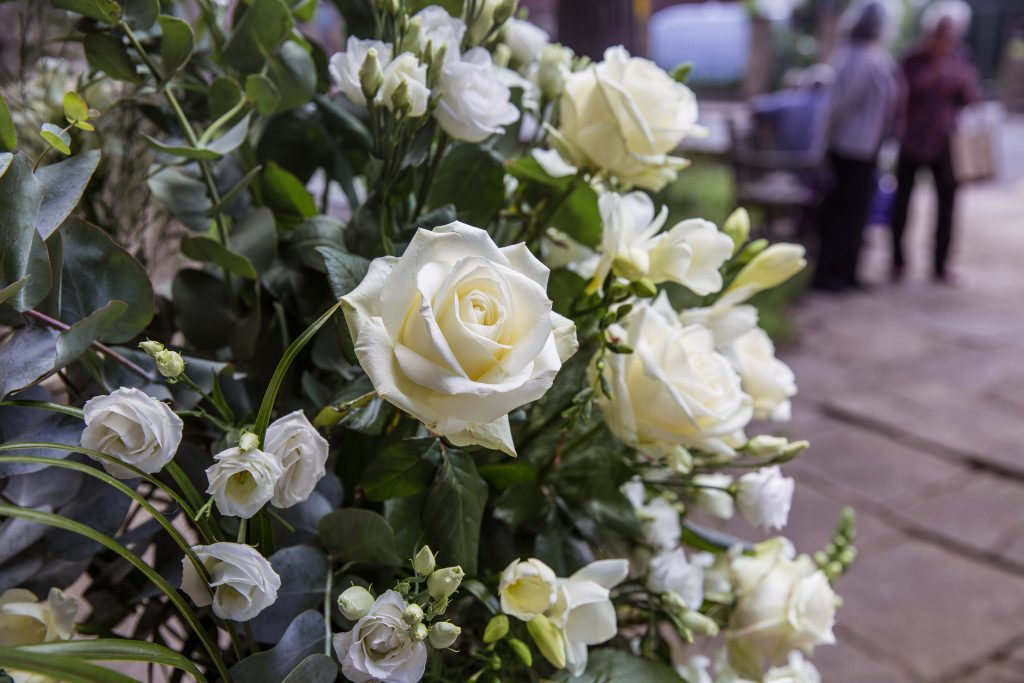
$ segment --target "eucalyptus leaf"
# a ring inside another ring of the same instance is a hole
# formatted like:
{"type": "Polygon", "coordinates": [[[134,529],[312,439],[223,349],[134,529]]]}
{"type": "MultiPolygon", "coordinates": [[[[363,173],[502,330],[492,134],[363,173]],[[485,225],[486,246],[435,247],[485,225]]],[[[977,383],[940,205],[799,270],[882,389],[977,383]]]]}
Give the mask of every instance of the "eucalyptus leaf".
{"type": "Polygon", "coordinates": [[[253,0],[235,26],[224,48],[224,56],[228,63],[243,73],[252,73],[260,71],[268,59],[277,52],[277,48],[289,33],[293,25],[293,20],[288,5],[282,0],[253,0]]]}
{"type": "Polygon", "coordinates": [[[41,125],[40,135],[55,150],[65,155],[71,155],[71,150],[70,146],[71,140],[70,135],[60,127],[54,124],[49,123],[45,123],[41,125]]]}
{"type": "Polygon", "coordinates": [[[219,158],[221,154],[214,150],[207,147],[197,147],[189,145],[164,143],[147,134],[143,134],[143,137],[149,145],[158,151],[168,154],[196,160],[210,160],[219,158]]]}
{"type": "Polygon", "coordinates": [[[324,654],[320,653],[310,655],[301,661],[284,680],[283,683],[333,683],[338,675],[338,666],[332,658],[324,654]]]}
{"type": "Polygon", "coordinates": [[[102,71],[113,79],[137,84],[143,81],[125,45],[118,37],[108,33],[89,33],[82,41],[86,57],[91,68],[102,71]]]}
{"type": "Polygon", "coordinates": [[[269,208],[261,207],[248,213],[235,223],[231,232],[231,246],[234,251],[246,257],[259,272],[268,270],[272,265],[277,253],[277,237],[275,229],[273,214],[269,208]]]}
{"type": "Polygon", "coordinates": [[[56,356],[56,344],[58,332],[50,328],[33,325],[26,325],[9,336],[0,347],[0,398],[33,384],[53,369],[56,356]]]}
{"type": "Polygon", "coordinates": [[[144,30],[148,29],[155,23],[160,12],[160,4],[159,0],[124,0],[124,18],[131,27],[137,30],[144,30]]]}
{"type": "Polygon", "coordinates": [[[176,168],[165,168],[151,176],[148,181],[148,188],[156,198],[165,205],[176,218],[195,232],[205,232],[211,223],[206,215],[212,205],[206,194],[204,183],[176,168]]]}
{"type": "Polygon", "coordinates": [[[273,81],[268,77],[259,73],[246,76],[245,87],[245,96],[252,101],[259,113],[265,115],[273,113],[277,108],[281,100],[281,96],[273,81]]]}
{"type": "Polygon", "coordinates": [[[89,117],[89,107],[85,100],[76,92],[70,91],[64,94],[63,103],[63,110],[67,121],[71,123],[88,121],[89,117]]]}
{"type": "Polygon", "coordinates": [[[163,72],[161,77],[168,79],[188,62],[194,48],[195,37],[191,26],[184,20],[177,17],[166,15],[159,15],[158,20],[162,35],[160,45],[161,63],[163,72]]]}
{"type": "Polygon", "coordinates": [[[234,107],[242,97],[242,90],[234,80],[221,74],[215,78],[207,90],[207,102],[211,116],[215,119],[224,115],[234,107]]]}
{"type": "Polygon", "coordinates": [[[17,145],[17,136],[15,127],[8,104],[0,92],[0,149],[4,150],[13,151],[17,145]]]}
{"type": "Polygon", "coordinates": [[[231,679],[239,683],[280,683],[306,658],[313,654],[323,652],[326,635],[323,614],[310,610],[302,613],[293,620],[279,641],[273,648],[251,655],[230,668],[231,679]]]}
{"type": "Polygon", "coordinates": [[[87,350],[91,344],[99,339],[109,330],[114,327],[116,321],[124,315],[128,308],[127,304],[123,301],[114,300],[73,324],[68,330],[63,331],[58,334],[56,356],[53,369],[58,371],[71,363],[87,350]]]}
{"type": "Polygon", "coordinates": [[[97,149],[81,153],[56,163],[43,166],[35,171],[36,178],[44,185],[44,194],[41,206],[35,221],[35,226],[43,239],[47,239],[71,213],[80,201],[82,195],[99,164],[101,157],[101,151],[97,149]]]}
{"type": "Polygon", "coordinates": [[[625,651],[610,649],[599,649],[591,651],[585,672],[573,680],[577,683],[607,683],[613,681],[642,681],[646,683],[686,683],[669,665],[660,661],[639,657],[625,651]]]}
{"type": "Polygon", "coordinates": [[[378,454],[364,471],[362,481],[363,492],[371,500],[377,501],[410,496],[425,490],[430,484],[436,471],[436,466],[429,461],[432,454],[436,459],[439,449],[438,440],[431,438],[402,441],[385,449],[378,454]]]}
{"type": "Polygon", "coordinates": [[[447,565],[460,565],[470,575],[476,574],[481,525],[487,497],[487,485],[480,477],[472,457],[460,451],[449,449],[443,459],[443,463],[437,478],[429,490],[424,507],[424,526],[428,542],[437,554],[440,562],[447,565]]]}
{"type": "Polygon", "coordinates": [[[399,566],[400,560],[395,549],[394,533],[384,518],[369,509],[345,508],[333,512],[322,519],[319,524],[321,540],[333,559],[341,563],[350,562],[362,564],[376,564],[392,566],[399,566]]]}
{"type": "Polygon", "coordinates": [[[186,235],[181,238],[181,252],[187,257],[197,261],[213,263],[218,265],[237,275],[249,279],[256,279],[258,274],[251,261],[246,257],[233,251],[217,240],[207,235],[190,236],[186,235]]]}
{"type": "Polygon", "coordinates": [[[20,291],[29,281],[29,277],[25,276],[0,290],[0,304],[5,302],[20,291]]]}
{"type": "Polygon", "coordinates": [[[14,154],[7,152],[0,152],[0,178],[2,178],[10,167],[14,159],[14,154]]]}
{"type": "Polygon", "coordinates": [[[245,141],[252,115],[248,114],[241,119],[224,134],[206,145],[206,148],[216,152],[220,155],[226,155],[238,148],[245,141]]]}
{"type": "Polygon", "coordinates": [[[285,109],[300,106],[310,101],[316,91],[316,66],[310,54],[297,43],[289,41],[282,44],[276,56],[270,61],[268,74],[280,96],[277,109],[285,109]]]}
{"type": "Polygon", "coordinates": [[[284,548],[268,558],[274,570],[282,579],[276,602],[250,621],[250,625],[257,640],[264,643],[277,643],[290,624],[301,612],[322,606],[329,564],[322,551],[310,546],[298,545],[284,548]]]}
{"type": "Polygon", "coordinates": [[[35,227],[35,221],[42,205],[45,189],[42,183],[33,175],[30,163],[24,156],[16,155],[7,171],[0,179],[0,288],[5,288],[27,276],[30,280],[5,302],[16,311],[22,311],[32,308],[45,298],[51,286],[50,264],[45,244],[35,227]]]}
{"type": "Polygon", "coordinates": [[[52,0],[53,4],[57,7],[74,11],[94,19],[111,24],[117,23],[121,17],[121,8],[116,0],[52,0]]]}

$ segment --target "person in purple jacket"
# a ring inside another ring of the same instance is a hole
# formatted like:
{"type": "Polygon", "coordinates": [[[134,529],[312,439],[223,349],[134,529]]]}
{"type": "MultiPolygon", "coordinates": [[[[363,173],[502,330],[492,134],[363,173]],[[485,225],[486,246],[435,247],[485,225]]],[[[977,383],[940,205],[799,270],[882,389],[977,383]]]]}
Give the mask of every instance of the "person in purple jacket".
{"type": "Polygon", "coordinates": [[[964,52],[962,37],[969,24],[971,9],[963,0],[941,0],[928,8],[923,17],[924,39],[904,57],[901,65],[907,90],[900,122],[900,151],[896,174],[898,187],[894,201],[891,223],[893,244],[892,277],[895,282],[903,278],[905,263],[903,240],[912,192],[919,169],[926,166],[933,175],[937,198],[937,207],[932,274],[936,281],[950,283],[947,263],[953,236],[954,209],[957,186],[951,155],[950,141],[960,110],[980,98],[977,72],[964,52]]]}

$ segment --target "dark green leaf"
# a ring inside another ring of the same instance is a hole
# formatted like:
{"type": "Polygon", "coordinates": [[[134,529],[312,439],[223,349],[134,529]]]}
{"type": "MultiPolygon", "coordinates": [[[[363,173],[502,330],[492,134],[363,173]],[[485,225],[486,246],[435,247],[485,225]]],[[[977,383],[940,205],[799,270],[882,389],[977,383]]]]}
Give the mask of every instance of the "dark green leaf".
{"type": "Polygon", "coordinates": [[[411,558],[423,544],[423,531],[422,527],[425,492],[408,497],[391,499],[385,502],[384,507],[385,516],[391,528],[395,530],[395,541],[397,551],[401,557],[411,558]]]}
{"type": "Polygon", "coordinates": [[[410,496],[426,489],[430,484],[437,469],[427,458],[432,453],[437,454],[439,447],[436,439],[426,438],[399,442],[378,454],[364,471],[362,481],[363,491],[370,500],[379,501],[410,496]]]}
{"type": "Polygon", "coordinates": [[[277,54],[270,62],[268,74],[280,95],[279,109],[286,109],[303,105],[311,100],[316,91],[316,65],[308,52],[295,42],[286,42],[280,48],[277,54]]]}
{"type": "Polygon", "coordinates": [[[332,683],[336,680],[338,673],[338,667],[332,658],[324,654],[320,653],[310,655],[300,662],[284,680],[283,683],[332,683]]]}
{"type": "Polygon", "coordinates": [[[247,114],[225,133],[211,142],[207,144],[207,148],[216,152],[220,155],[226,155],[238,148],[245,140],[248,132],[251,115],[247,114]]]}
{"type": "Polygon", "coordinates": [[[525,482],[510,486],[497,500],[494,507],[494,517],[505,522],[514,532],[522,527],[536,523],[546,514],[549,504],[537,483],[525,482]]]}
{"type": "Polygon", "coordinates": [[[500,491],[504,490],[515,484],[525,482],[532,482],[537,480],[537,471],[527,463],[516,461],[481,465],[478,469],[479,473],[483,479],[500,491]]]}
{"type": "Polygon", "coordinates": [[[314,216],[317,212],[313,198],[299,179],[273,161],[268,161],[261,178],[265,198],[268,205],[273,209],[278,220],[278,225],[283,229],[293,228],[304,219],[314,216]]]}
{"type": "Polygon", "coordinates": [[[502,206],[505,195],[504,182],[504,166],[500,157],[494,152],[474,144],[460,143],[450,149],[442,161],[429,195],[428,205],[434,208],[450,203],[456,207],[458,218],[473,225],[484,226],[491,220],[502,206]]]}
{"type": "Polygon", "coordinates": [[[436,551],[442,564],[449,565],[461,565],[468,575],[476,574],[481,525],[487,497],[487,485],[479,476],[473,459],[465,453],[449,449],[445,455],[442,467],[436,480],[429,490],[424,507],[424,525],[429,543],[436,551]]]}
{"type": "Polygon", "coordinates": [[[566,233],[582,244],[596,248],[601,243],[602,227],[597,194],[588,183],[578,182],[568,194],[563,193],[550,199],[551,205],[560,207],[551,217],[550,225],[566,233]]]}
{"type": "Polygon", "coordinates": [[[203,183],[177,168],[166,168],[152,175],[147,182],[150,191],[182,223],[196,232],[205,232],[210,224],[207,214],[212,205],[206,194],[203,183]]]}
{"type": "Polygon", "coordinates": [[[137,30],[145,30],[150,28],[156,21],[160,11],[160,7],[159,0],[124,0],[124,18],[131,27],[137,30]]]}
{"type": "Polygon", "coordinates": [[[643,681],[643,683],[686,683],[669,665],[659,661],[637,657],[625,651],[609,649],[599,649],[591,652],[586,670],[580,677],[573,679],[576,683],[608,683],[622,681],[643,681]]]}
{"type": "Polygon", "coordinates": [[[298,545],[280,549],[269,558],[270,563],[281,579],[281,585],[276,602],[262,612],[249,623],[257,640],[266,643],[277,643],[293,620],[303,611],[320,607],[323,603],[328,567],[327,559],[321,551],[310,546],[298,545]]]}
{"type": "Polygon", "coordinates": [[[35,173],[36,177],[44,185],[44,194],[41,207],[35,221],[35,227],[43,239],[47,239],[71,213],[77,205],[100,161],[101,155],[100,150],[96,149],[79,154],[65,160],[39,168],[35,173]]]}
{"type": "Polygon", "coordinates": [[[89,33],[83,40],[83,45],[88,63],[93,69],[102,71],[114,79],[134,83],[141,83],[143,79],[139,74],[125,46],[120,39],[109,33],[89,33]]]}
{"type": "Polygon", "coordinates": [[[186,64],[192,53],[194,46],[194,34],[190,25],[185,21],[177,17],[162,14],[158,19],[162,35],[160,45],[162,76],[165,80],[170,79],[173,74],[186,64]]]}
{"type": "Polygon", "coordinates": [[[159,141],[147,134],[142,134],[148,145],[161,152],[190,159],[201,160],[210,160],[219,158],[221,154],[209,148],[203,147],[195,147],[187,145],[168,144],[159,141]]]}
{"type": "Polygon", "coordinates": [[[315,96],[315,104],[325,116],[326,121],[332,129],[336,129],[344,138],[345,142],[355,149],[366,152],[370,151],[372,144],[372,136],[364,123],[352,113],[336,102],[330,100],[323,96],[315,96]]]}
{"type": "Polygon", "coordinates": [[[60,369],[70,364],[86,351],[93,342],[101,338],[106,332],[114,327],[117,320],[124,315],[128,307],[125,302],[114,300],[72,325],[69,329],[60,333],[57,340],[57,351],[53,370],[60,369]]]}
{"type": "Polygon", "coordinates": [[[245,87],[245,95],[255,106],[259,113],[265,115],[273,113],[277,108],[281,100],[281,96],[272,80],[263,74],[257,73],[246,76],[245,87]]]}
{"type": "Polygon", "coordinates": [[[207,102],[212,119],[217,119],[233,108],[242,97],[242,90],[235,81],[225,76],[218,76],[211,84],[207,92],[207,102]]]}
{"type": "Polygon", "coordinates": [[[247,258],[260,273],[270,268],[277,254],[277,237],[274,226],[273,213],[267,207],[260,207],[250,212],[243,217],[233,226],[231,233],[231,249],[247,258]]]}
{"type": "Polygon", "coordinates": [[[76,218],[69,218],[60,229],[64,244],[64,257],[62,287],[62,320],[68,324],[81,320],[115,300],[124,301],[128,307],[124,314],[104,327],[100,340],[117,343],[129,341],[144,330],[153,317],[153,291],[146,271],[130,254],[117,244],[104,232],[95,226],[76,218]]]}
{"type": "Polygon", "coordinates": [[[231,679],[239,683],[281,683],[296,666],[309,656],[324,650],[325,638],[325,625],[323,615],[315,611],[309,610],[299,615],[289,626],[280,640],[273,648],[252,655],[230,668],[231,679]]]}
{"type": "Polygon", "coordinates": [[[183,255],[197,261],[216,264],[239,276],[249,279],[256,279],[258,274],[250,260],[246,257],[233,251],[214,238],[207,235],[190,236],[184,235],[181,241],[181,250],[183,255]]]}
{"type": "MultiPolygon", "coordinates": [[[[373,0],[333,0],[334,4],[338,9],[344,19],[346,28],[349,34],[362,38],[372,38],[374,29],[374,19],[373,0]]],[[[461,13],[457,13],[452,16],[461,16],[461,13]]]]}
{"type": "Polygon", "coordinates": [[[71,150],[70,145],[71,139],[69,134],[60,127],[50,123],[43,123],[39,134],[52,148],[65,155],[71,155],[71,150]]]}
{"type": "Polygon", "coordinates": [[[0,94],[0,149],[4,150],[13,151],[17,144],[17,138],[16,131],[11,113],[7,103],[2,94],[0,94]]]}
{"type": "MultiPolygon", "coordinates": [[[[0,661],[12,671],[39,674],[43,680],[57,680],[69,683],[136,683],[135,679],[102,666],[80,661],[77,657],[53,655],[43,656],[30,652],[26,652],[18,648],[0,647],[0,661]]],[[[23,679],[19,672],[19,680],[23,679]]]]}
{"type": "Polygon", "coordinates": [[[323,257],[328,277],[334,296],[339,299],[352,291],[364,279],[369,267],[369,261],[363,257],[347,253],[331,247],[317,247],[316,249],[323,257]]]}
{"type": "Polygon", "coordinates": [[[32,645],[21,646],[19,650],[46,657],[54,655],[69,655],[84,661],[138,661],[170,666],[195,675],[200,673],[197,667],[182,655],[158,644],[142,641],[114,638],[102,638],[86,640],[58,641],[32,645]]]}
{"type": "Polygon", "coordinates": [[[121,8],[116,0],[52,0],[55,7],[71,10],[109,24],[115,24],[121,19],[121,8]]]}
{"type": "Polygon", "coordinates": [[[351,508],[337,510],[326,516],[319,523],[321,541],[333,559],[339,562],[353,562],[361,564],[375,564],[398,566],[400,561],[395,549],[394,532],[382,516],[370,510],[351,508]]]}
{"type": "Polygon", "coordinates": [[[6,302],[15,310],[23,311],[33,307],[45,298],[51,286],[51,277],[49,259],[45,244],[35,227],[35,221],[43,201],[44,187],[32,173],[31,165],[25,157],[19,155],[14,157],[7,171],[0,179],[0,288],[4,288],[28,276],[30,280],[6,302]]]}
{"type": "Polygon", "coordinates": [[[190,343],[201,349],[208,350],[217,350],[229,345],[232,330],[239,322],[226,298],[226,291],[223,281],[210,272],[190,269],[182,269],[176,275],[172,284],[172,298],[176,323],[190,343]]]}
{"type": "Polygon", "coordinates": [[[291,30],[293,21],[289,8],[283,0],[254,0],[235,26],[224,48],[225,59],[232,66],[247,74],[260,71],[268,59],[277,52],[277,48],[291,30]]]}
{"type": "Polygon", "coordinates": [[[49,328],[40,327],[33,325],[26,325],[13,333],[0,347],[0,397],[30,385],[52,370],[54,365],[58,332],[49,328]]]}

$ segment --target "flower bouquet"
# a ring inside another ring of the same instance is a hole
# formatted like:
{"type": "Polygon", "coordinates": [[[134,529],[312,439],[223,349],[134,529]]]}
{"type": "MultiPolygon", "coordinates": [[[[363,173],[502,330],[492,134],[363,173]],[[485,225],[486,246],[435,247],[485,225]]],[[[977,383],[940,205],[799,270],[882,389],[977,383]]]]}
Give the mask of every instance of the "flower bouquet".
{"type": "Polygon", "coordinates": [[[59,102],[42,87],[0,101],[0,438],[0,679],[11,681],[221,680],[243,683],[473,681],[818,681],[807,655],[830,642],[838,598],[830,585],[854,560],[852,512],[844,515],[829,546],[809,557],[781,537],[751,544],[708,524],[735,515],[770,533],[785,527],[795,483],[779,469],[808,446],[749,426],[788,420],[795,380],[758,324],[757,297],[805,267],[802,247],[751,239],[748,213],[738,208],[721,227],[699,218],[671,221],[655,195],[688,165],[676,148],[701,130],[685,67],[670,73],[615,46],[597,63],[577,56],[516,13],[515,0],[338,1],[349,38],[333,56],[310,37],[320,7],[313,0],[183,1],[53,0],[42,12],[79,51],[60,64],[59,102]]]}

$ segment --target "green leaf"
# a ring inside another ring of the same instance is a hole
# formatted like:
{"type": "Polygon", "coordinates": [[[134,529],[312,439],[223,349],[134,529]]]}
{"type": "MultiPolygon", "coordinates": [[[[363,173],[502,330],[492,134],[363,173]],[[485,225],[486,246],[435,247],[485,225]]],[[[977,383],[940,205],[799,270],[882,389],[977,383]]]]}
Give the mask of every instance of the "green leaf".
{"type": "Polygon", "coordinates": [[[577,182],[568,194],[563,193],[550,198],[551,206],[559,206],[550,219],[550,226],[560,230],[581,243],[595,248],[601,243],[602,226],[597,193],[588,183],[577,182]]]}
{"type": "Polygon", "coordinates": [[[239,147],[245,140],[248,133],[251,114],[247,114],[230,129],[222,135],[206,145],[207,148],[221,155],[229,154],[239,147]]]}
{"type": "Polygon", "coordinates": [[[0,304],[5,302],[21,290],[29,281],[29,277],[26,276],[5,287],[0,290],[0,304]]]}
{"type": "Polygon", "coordinates": [[[14,154],[7,152],[0,152],[0,178],[2,178],[10,167],[14,159],[14,154]]]}
{"type": "Polygon", "coordinates": [[[65,117],[68,123],[83,122],[89,120],[89,107],[85,100],[76,92],[70,91],[65,93],[63,100],[63,109],[65,117]]]}
{"type": "Polygon", "coordinates": [[[493,513],[494,517],[505,522],[514,532],[522,527],[540,521],[547,512],[549,505],[548,501],[538,485],[534,482],[526,482],[516,484],[508,488],[498,499],[495,504],[493,513]]]}
{"type": "Polygon", "coordinates": [[[45,298],[51,286],[50,264],[46,246],[35,227],[35,221],[42,204],[44,187],[33,174],[30,162],[23,156],[17,155],[13,159],[7,171],[0,179],[0,288],[5,288],[26,277],[30,280],[5,303],[18,311],[24,311],[35,306],[45,298]]]}
{"type": "Polygon", "coordinates": [[[71,139],[69,134],[60,127],[50,123],[45,123],[41,125],[40,136],[54,149],[65,155],[71,155],[71,150],[70,145],[71,139]]]}
{"type": "Polygon", "coordinates": [[[165,80],[169,80],[173,74],[186,64],[190,57],[194,48],[194,34],[190,25],[185,21],[177,17],[166,15],[160,15],[157,20],[161,29],[162,36],[160,45],[162,76],[165,80]]]}
{"type": "Polygon", "coordinates": [[[596,649],[591,651],[586,670],[580,677],[573,679],[577,683],[607,683],[613,681],[642,681],[646,683],[686,683],[669,665],[659,661],[635,656],[622,650],[606,649],[596,649]]]}
{"type": "Polygon", "coordinates": [[[124,17],[127,22],[133,29],[145,31],[151,27],[156,21],[160,11],[160,5],[159,0],[124,0],[124,17]]]}
{"type": "Polygon", "coordinates": [[[272,265],[277,253],[277,239],[272,211],[265,207],[260,207],[249,212],[234,224],[231,231],[231,246],[234,251],[246,257],[258,272],[267,271],[272,265]]]}
{"type": "Polygon", "coordinates": [[[17,329],[0,347],[0,397],[24,388],[33,384],[53,369],[55,360],[57,331],[49,328],[30,324],[17,329]]]}
{"type": "Polygon", "coordinates": [[[280,229],[292,229],[304,219],[312,217],[317,213],[314,200],[301,181],[291,173],[273,161],[268,161],[261,178],[266,203],[274,210],[280,229]]]}
{"type": "Polygon", "coordinates": [[[123,316],[128,307],[125,302],[115,300],[75,323],[67,330],[60,332],[57,341],[57,350],[53,368],[57,370],[65,367],[74,361],[83,353],[108,330],[112,328],[117,320],[123,316]]]}
{"type": "Polygon", "coordinates": [[[207,147],[194,147],[187,145],[179,145],[163,143],[159,141],[147,134],[143,134],[144,139],[150,146],[159,151],[168,154],[195,160],[210,160],[219,158],[221,154],[207,147]]]}
{"type": "Polygon", "coordinates": [[[224,57],[229,64],[246,74],[261,71],[267,60],[276,53],[279,45],[287,37],[293,25],[293,19],[287,4],[282,0],[254,0],[236,24],[224,48],[224,57]]]}
{"type": "Polygon", "coordinates": [[[326,632],[323,614],[310,610],[301,614],[291,623],[278,643],[270,649],[251,655],[233,666],[230,671],[230,678],[224,679],[240,683],[281,683],[300,663],[313,654],[324,651],[326,632]]]}
{"type": "Polygon", "coordinates": [[[16,131],[11,113],[8,105],[1,92],[0,95],[0,149],[13,151],[17,144],[17,138],[16,131]]]}
{"type": "Polygon", "coordinates": [[[281,100],[281,96],[272,80],[263,74],[257,73],[246,76],[245,87],[245,96],[253,102],[259,114],[266,115],[273,113],[277,108],[281,100]]]}
{"type": "Polygon", "coordinates": [[[334,561],[343,563],[348,562],[397,566],[402,562],[396,553],[394,534],[386,520],[375,512],[363,509],[347,508],[334,511],[322,518],[319,523],[320,539],[334,561]]]}
{"type": "Polygon", "coordinates": [[[116,0],[52,0],[54,6],[77,12],[91,18],[110,24],[115,24],[120,20],[122,12],[120,6],[116,0]]]}
{"type": "Polygon", "coordinates": [[[161,645],[145,641],[123,639],[102,638],[93,640],[58,641],[34,645],[19,646],[20,651],[48,657],[54,655],[62,656],[67,655],[85,661],[138,661],[173,667],[186,672],[203,681],[202,673],[191,661],[182,655],[161,645]]]}
{"type": "Polygon", "coordinates": [[[526,482],[535,482],[537,478],[537,470],[526,462],[516,461],[481,465],[478,469],[480,476],[491,485],[501,492],[515,484],[526,482]]]}
{"type": "Polygon", "coordinates": [[[100,337],[102,341],[117,343],[129,341],[144,330],[153,317],[153,291],[146,271],[128,252],[118,245],[102,229],[76,218],[69,218],[59,230],[65,245],[62,284],[62,306],[61,319],[67,323],[73,323],[83,319],[117,299],[127,304],[127,309],[122,316],[106,324],[100,337]]]}
{"type": "Polygon", "coordinates": [[[316,92],[316,65],[308,52],[295,42],[285,42],[280,48],[277,54],[269,63],[268,74],[280,95],[279,110],[300,106],[310,101],[316,92]]]}
{"type": "Polygon", "coordinates": [[[276,601],[249,622],[257,641],[272,643],[278,642],[294,619],[304,611],[322,607],[329,565],[327,559],[321,550],[305,545],[296,545],[281,549],[268,558],[274,570],[282,580],[276,601]]]}
{"type": "Polygon", "coordinates": [[[412,557],[423,544],[423,533],[422,528],[425,493],[420,493],[409,497],[401,498],[392,498],[384,503],[384,513],[389,524],[394,531],[397,551],[401,557],[412,557]]]}
{"type": "Polygon", "coordinates": [[[232,79],[226,76],[219,76],[213,80],[207,92],[207,101],[211,118],[215,120],[232,109],[242,97],[242,92],[238,84],[232,79]]]}
{"type": "Polygon", "coordinates": [[[436,466],[432,464],[428,458],[432,455],[436,456],[439,451],[438,440],[431,438],[403,441],[389,447],[377,455],[364,471],[362,479],[363,491],[370,500],[379,501],[410,496],[426,489],[430,484],[436,471],[436,466]]]}
{"type": "Polygon", "coordinates": [[[504,167],[501,157],[491,150],[469,143],[459,143],[451,148],[442,160],[428,198],[428,207],[435,208],[450,203],[456,207],[458,219],[474,225],[484,226],[493,219],[503,204],[505,195],[504,180],[504,167]]]}
{"type": "Polygon", "coordinates": [[[120,39],[109,33],[89,33],[83,40],[83,47],[90,67],[103,72],[113,79],[137,84],[143,81],[135,66],[124,44],[120,39]]]}
{"type": "MultiPolygon", "coordinates": [[[[26,672],[40,675],[43,680],[62,681],[66,683],[137,683],[135,679],[102,666],[80,661],[76,657],[51,655],[43,657],[33,652],[28,652],[21,648],[0,647],[0,661],[9,671],[26,672]]],[[[38,680],[33,675],[32,680],[38,680]]]]}
{"type": "Polygon", "coordinates": [[[336,680],[338,673],[338,667],[332,658],[324,654],[311,654],[303,660],[288,675],[282,683],[332,683],[336,680]]]}
{"type": "Polygon", "coordinates": [[[183,255],[197,261],[217,264],[232,273],[248,279],[256,279],[258,274],[250,260],[244,256],[233,251],[214,238],[207,235],[192,236],[184,235],[181,240],[181,250],[183,255]]]}
{"type": "Polygon", "coordinates": [[[196,232],[204,232],[211,226],[207,213],[212,206],[202,182],[179,169],[168,167],[150,176],[147,182],[150,192],[182,223],[196,232]]]}
{"type": "Polygon", "coordinates": [[[352,291],[363,279],[368,271],[369,261],[363,257],[351,254],[332,247],[317,247],[316,251],[322,255],[333,294],[338,300],[352,291]]]}
{"type": "Polygon", "coordinates": [[[101,151],[97,149],[78,154],[68,159],[39,168],[35,173],[37,179],[42,182],[44,189],[42,204],[35,220],[35,226],[43,239],[47,239],[63,222],[71,213],[77,205],[101,159],[101,151]]]}
{"type": "Polygon", "coordinates": [[[442,564],[461,565],[468,575],[476,574],[481,525],[487,497],[487,485],[479,476],[473,459],[469,455],[450,448],[445,455],[439,475],[429,490],[424,507],[424,525],[428,542],[438,555],[442,564]]]}

